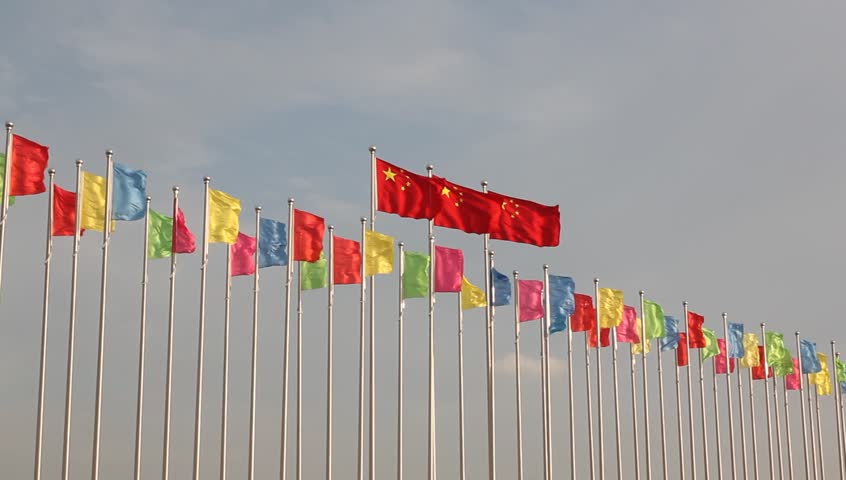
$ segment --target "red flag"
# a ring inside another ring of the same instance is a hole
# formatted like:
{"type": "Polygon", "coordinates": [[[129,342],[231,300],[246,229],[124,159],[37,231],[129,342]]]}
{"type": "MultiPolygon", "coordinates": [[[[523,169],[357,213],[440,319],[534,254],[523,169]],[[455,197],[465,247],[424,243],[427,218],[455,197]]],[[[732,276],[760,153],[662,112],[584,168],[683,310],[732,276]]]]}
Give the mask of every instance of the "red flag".
{"type": "Polygon", "coordinates": [[[463,252],[459,249],[450,248],[441,246],[435,246],[435,292],[461,292],[464,262],[463,252]]]}
{"type": "MultiPolygon", "coordinates": [[[[601,347],[606,347],[610,345],[610,334],[611,328],[600,328],[599,341],[601,347]]],[[[596,323],[595,321],[592,327],[589,332],[588,343],[590,348],[597,348],[597,338],[596,323]]]]}
{"type": "Polygon", "coordinates": [[[196,248],[195,238],[192,232],[188,229],[184,215],[181,209],[178,208],[172,241],[172,252],[181,254],[194,252],[196,248]]]}
{"type": "Polygon", "coordinates": [[[439,208],[440,188],[428,177],[412,173],[382,160],[377,158],[376,184],[377,192],[377,207],[379,211],[395,214],[403,217],[419,219],[432,219],[439,208]]]}
{"type": "Polygon", "coordinates": [[[727,374],[729,371],[733,373],[735,369],[735,359],[733,358],[728,359],[728,366],[727,363],[727,352],[725,339],[719,339],[717,340],[720,351],[720,353],[714,357],[714,366],[716,374],[727,374]]]}
{"type": "Polygon", "coordinates": [[[788,374],[784,378],[786,389],[791,390],[801,390],[801,375],[799,367],[799,359],[795,357],[791,360],[793,360],[793,368],[792,373],[788,374]]]}
{"type": "Polygon", "coordinates": [[[679,332],[679,341],[678,346],[676,350],[677,362],[678,367],[687,366],[689,361],[688,354],[688,349],[685,332],[679,332]]]}
{"type": "Polygon", "coordinates": [[[46,186],[44,182],[44,172],[47,166],[49,156],[48,148],[18,135],[12,135],[12,145],[9,186],[9,195],[18,196],[38,194],[46,191],[46,186]]]}
{"type": "MultiPolygon", "coordinates": [[[[758,366],[752,368],[752,374],[753,380],[760,380],[765,379],[764,372],[765,357],[764,352],[764,347],[759,345],[758,348],[760,361],[758,366]]],[[[772,378],[774,374],[773,367],[768,367],[767,371],[766,378],[772,378]]]]}
{"type": "Polygon", "coordinates": [[[689,348],[706,348],[706,340],[702,329],[704,322],[704,316],[692,312],[688,312],[688,328],[689,348]]]}
{"type": "MultiPolygon", "coordinates": [[[[52,236],[72,236],[75,234],[76,210],[76,200],[77,196],[75,192],[71,192],[54,185],[53,213],[52,226],[52,236]]],[[[85,232],[82,229],[81,233],[85,232]]]]}
{"type": "Polygon", "coordinates": [[[256,239],[243,233],[239,232],[236,242],[230,246],[230,271],[232,276],[249,275],[255,273],[256,267],[255,261],[256,239]]]}
{"type": "Polygon", "coordinates": [[[576,293],[574,296],[575,298],[575,308],[570,320],[570,327],[573,332],[590,331],[596,323],[596,314],[591,296],[576,293]]]}
{"type": "Polygon", "coordinates": [[[433,177],[439,188],[439,196],[440,206],[434,218],[434,224],[438,226],[457,229],[465,232],[478,234],[491,233],[497,230],[502,210],[496,199],[482,192],[455,184],[441,177],[433,177]]]}
{"type": "Polygon", "coordinates": [[[362,284],[361,271],[361,254],[360,243],[356,241],[335,236],[332,260],[335,284],[362,284]]]}
{"type": "Polygon", "coordinates": [[[621,324],[616,327],[616,337],[618,342],[632,343],[636,344],[640,343],[640,332],[637,331],[636,312],[634,307],[624,305],[623,314],[623,320],[621,324]]]}
{"type": "Polygon", "coordinates": [[[560,241],[560,214],[558,205],[552,206],[544,205],[527,200],[491,192],[487,193],[495,201],[502,213],[497,231],[491,233],[491,239],[511,241],[545,247],[559,246],[560,241]]]}
{"type": "Polygon", "coordinates": [[[294,212],[294,253],[293,260],[300,261],[315,262],[320,259],[320,255],[323,250],[323,241],[325,225],[323,218],[307,212],[295,209],[294,212]]]}

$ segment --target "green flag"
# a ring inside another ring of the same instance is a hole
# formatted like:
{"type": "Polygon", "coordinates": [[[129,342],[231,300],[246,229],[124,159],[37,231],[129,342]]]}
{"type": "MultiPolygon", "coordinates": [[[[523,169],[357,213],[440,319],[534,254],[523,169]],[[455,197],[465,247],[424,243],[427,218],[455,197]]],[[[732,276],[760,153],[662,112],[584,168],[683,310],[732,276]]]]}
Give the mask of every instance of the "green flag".
{"type": "MultiPolygon", "coordinates": [[[[1,195],[4,187],[6,158],[4,153],[0,153],[0,193],[1,195]]],[[[15,197],[10,195],[9,200],[9,206],[14,205],[15,201],[15,197]]]]}
{"type": "Polygon", "coordinates": [[[837,382],[840,383],[846,382],[846,363],[845,363],[838,359],[835,360],[836,376],[837,382]]]}
{"type": "Polygon", "coordinates": [[[720,352],[719,345],[717,341],[716,335],[714,331],[706,328],[702,328],[703,334],[706,344],[704,349],[702,349],[702,359],[706,360],[719,354],[720,352]]]}
{"type": "Polygon", "coordinates": [[[172,251],[172,241],[173,219],[167,216],[150,209],[148,222],[149,222],[148,242],[147,253],[148,258],[155,259],[165,258],[170,256],[172,251]]]}
{"type": "Polygon", "coordinates": [[[302,290],[308,290],[328,287],[327,262],[325,254],[321,251],[320,258],[314,262],[300,262],[300,282],[302,290]]]}
{"type": "Polygon", "coordinates": [[[662,307],[658,304],[649,300],[644,300],[644,318],[646,334],[646,339],[649,340],[663,337],[666,335],[665,328],[664,313],[662,307]]]}
{"type": "Polygon", "coordinates": [[[429,278],[429,270],[430,260],[428,255],[416,252],[404,252],[404,271],[402,280],[403,284],[403,299],[410,298],[421,298],[428,296],[429,278]]]}
{"type": "Polygon", "coordinates": [[[784,345],[784,334],[776,332],[766,332],[765,343],[767,364],[772,367],[776,376],[784,376],[792,373],[793,369],[792,357],[789,351],[784,345]]]}

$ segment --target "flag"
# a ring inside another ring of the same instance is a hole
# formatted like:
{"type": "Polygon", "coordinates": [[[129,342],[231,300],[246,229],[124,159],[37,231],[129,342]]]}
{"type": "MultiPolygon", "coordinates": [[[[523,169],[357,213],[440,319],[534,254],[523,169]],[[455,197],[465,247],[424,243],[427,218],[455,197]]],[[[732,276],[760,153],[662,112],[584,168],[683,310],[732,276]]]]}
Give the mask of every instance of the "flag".
{"type": "Polygon", "coordinates": [[[196,243],[194,234],[188,229],[184,215],[181,209],[177,209],[175,238],[173,239],[172,252],[181,254],[186,253],[193,253],[196,248],[196,243]]]}
{"type": "Polygon", "coordinates": [[[241,210],[241,205],[239,200],[219,190],[209,189],[208,233],[209,235],[208,241],[211,243],[221,242],[220,243],[234,244],[237,240],[239,229],[239,217],[241,210]]]}
{"type": "Polygon", "coordinates": [[[288,264],[287,241],[287,229],[285,224],[271,219],[261,218],[260,223],[259,256],[259,268],[264,268],[274,266],[284,266],[288,264]]]}
{"type": "Polygon", "coordinates": [[[705,348],[706,342],[702,329],[704,322],[704,316],[692,312],[688,312],[688,338],[689,348],[705,348]]]}
{"type": "Polygon", "coordinates": [[[789,351],[784,345],[783,334],[777,332],[767,331],[765,338],[767,364],[771,366],[777,376],[782,377],[790,373],[793,366],[792,357],[789,351]]]}
{"type": "Polygon", "coordinates": [[[729,372],[733,373],[735,369],[735,362],[734,358],[727,358],[727,347],[725,339],[717,339],[719,349],[719,353],[715,358],[714,362],[715,374],[728,374],[729,372]]]}
{"type": "Polygon", "coordinates": [[[702,359],[706,360],[715,356],[720,352],[715,332],[712,330],[703,327],[703,335],[706,341],[706,345],[702,351],[702,359]]]}
{"type": "MultiPolygon", "coordinates": [[[[764,366],[765,368],[765,361],[759,361],[758,365],[752,368],[752,374],[753,380],[760,380],[765,379],[764,366]]],[[[757,346],[758,354],[759,359],[764,359],[764,346],[757,346]]],[[[766,374],[766,378],[770,378],[774,376],[773,367],[767,366],[766,374]]]]}
{"type": "Polygon", "coordinates": [[[360,246],[360,242],[336,236],[334,240],[334,248],[332,254],[332,259],[335,284],[362,284],[361,269],[361,263],[362,259],[360,246]]]}
{"type": "Polygon", "coordinates": [[[503,212],[500,203],[489,195],[479,191],[452,183],[445,178],[434,176],[433,180],[439,187],[439,197],[440,205],[434,217],[434,224],[443,227],[456,229],[469,233],[481,234],[494,232],[498,229],[499,219],[503,212]]]}
{"type": "MultiPolygon", "coordinates": [[[[644,343],[640,339],[640,335],[638,338],[638,342],[631,345],[633,355],[634,354],[639,354],[643,353],[644,343]]],[[[643,324],[641,318],[637,317],[635,321],[636,321],[636,329],[639,336],[641,333],[643,328],[643,324]]],[[[651,349],[651,341],[647,340],[645,344],[645,352],[646,354],[650,353],[651,349]]]]}
{"type": "Polygon", "coordinates": [[[511,291],[511,283],[509,277],[506,275],[501,273],[494,268],[491,268],[491,286],[492,292],[491,299],[493,307],[501,306],[505,306],[510,304],[512,294],[511,291]]]}
{"type": "Polygon", "coordinates": [[[53,203],[52,236],[71,236],[75,235],[76,207],[77,194],[75,192],[67,191],[54,184],[53,189],[54,196],[53,203]]]}
{"type": "Polygon", "coordinates": [[[365,231],[365,275],[369,276],[377,274],[387,274],[393,272],[394,256],[394,238],[384,234],[369,230],[365,231]]]}
{"type": "Polygon", "coordinates": [[[9,195],[16,196],[39,194],[46,191],[46,186],[44,180],[44,172],[47,167],[49,156],[49,147],[44,146],[18,135],[12,135],[12,145],[9,186],[9,195]]]}
{"type": "Polygon", "coordinates": [[[757,367],[760,362],[760,358],[758,354],[758,338],[756,334],[752,333],[746,333],[743,335],[744,355],[740,360],[740,367],[747,368],[757,367]]]}
{"type": "Polygon", "coordinates": [[[113,166],[113,198],[112,219],[124,221],[135,221],[143,218],[146,210],[146,190],[147,176],[145,172],[140,170],[131,169],[116,162],[113,166]]]}
{"type": "Polygon", "coordinates": [[[635,308],[630,306],[624,306],[623,311],[623,319],[620,325],[616,329],[616,338],[618,342],[634,343],[632,344],[640,343],[640,333],[637,328],[637,320],[635,308]]]}
{"type": "Polygon", "coordinates": [[[574,297],[575,281],[570,277],[553,275],[549,275],[549,282],[550,312],[551,324],[549,328],[550,334],[561,331],[566,330],[568,320],[575,310],[575,301],[574,297]]]}
{"type": "Polygon", "coordinates": [[[819,372],[822,368],[816,350],[816,343],[802,338],[800,341],[800,352],[802,368],[802,374],[811,374],[819,372]]]}
{"type": "Polygon", "coordinates": [[[435,292],[460,292],[463,273],[464,260],[462,250],[440,246],[435,246],[435,292]]]}
{"type": "Polygon", "coordinates": [[[327,261],[325,254],[321,251],[320,258],[315,262],[310,262],[302,261],[300,264],[300,284],[302,290],[307,290],[325,288],[328,286],[327,261]]]}
{"type": "Polygon", "coordinates": [[[576,293],[574,294],[575,304],[574,312],[570,319],[570,327],[572,332],[590,331],[595,323],[595,310],[591,296],[576,293]]]}
{"type": "Polygon", "coordinates": [[[465,310],[482,307],[486,306],[486,300],[484,292],[482,289],[472,284],[467,278],[462,276],[461,301],[462,309],[465,310]]]}
{"type": "Polygon", "coordinates": [[[832,389],[830,372],[827,361],[827,356],[818,352],[817,355],[821,370],[816,373],[808,374],[809,383],[816,385],[816,389],[817,395],[827,395],[831,394],[832,389]]]}
{"type": "MultiPolygon", "coordinates": [[[[600,328],[599,337],[599,348],[607,347],[611,344],[610,338],[610,334],[611,328],[600,328]]],[[[589,331],[588,340],[588,344],[589,348],[597,348],[597,338],[596,323],[594,323],[593,328],[589,331]]]]}
{"type": "Polygon", "coordinates": [[[744,325],[739,323],[728,323],[728,340],[727,344],[728,350],[728,356],[732,358],[742,358],[744,355],[743,339],[744,329],[744,325]]]}
{"type": "Polygon", "coordinates": [[[237,240],[235,243],[229,246],[231,258],[230,267],[231,276],[251,275],[255,273],[256,269],[255,259],[256,243],[256,239],[243,233],[239,232],[237,240]]]}
{"type": "Polygon", "coordinates": [[[799,367],[799,358],[793,358],[792,361],[793,365],[792,372],[784,377],[785,387],[789,390],[801,390],[801,373],[799,367]]]}
{"type": "Polygon", "coordinates": [[[543,303],[543,282],[536,280],[519,280],[517,283],[519,306],[518,318],[520,322],[535,320],[543,318],[545,313],[543,303]]]}
{"type": "Polygon", "coordinates": [[[665,335],[665,326],[664,315],[662,307],[658,304],[649,300],[645,300],[644,305],[644,313],[643,311],[646,333],[646,339],[649,340],[664,337],[665,335]]]}
{"type": "Polygon", "coordinates": [[[623,291],[606,288],[599,288],[599,320],[601,328],[609,328],[618,326],[622,322],[623,310],[623,291]]]}
{"type": "Polygon", "coordinates": [[[839,359],[835,359],[835,376],[838,383],[846,382],[846,364],[839,359]]]}
{"type": "Polygon", "coordinates": [[[402,279],[403,291],[403,299],[412,298],[421,298],[428,296],[429,278],[429,272],[430,260],[428,255],[416,252],[404,251],[404,271],[402,279]]]}
{"type": "Polygon", "coordinates": [[[679,342],[678,347],[676,350],[676,356],[677,366],[682,367],[688,365],[689,361],[689,354],[688,345],[685,332],[679,332],[679,342]]]}
{"type": "MultiPolygon", "coordinates": [[[[2,192],[4,184],[5,166],[5,160],[6,158],[4,153],[0,152],[0,192],[2,192]]],[[[9,200],[9,206],[13,206],[15,203],[15,197],[10,195],[9,200]]]]}
{"type": "Polygon", "coordinates": [[[323,245],[325,225],[323,218],[307,212],[295,209],[294,212],[294,249],[293,260],[298,261],[302,261],[313,262],[319,259],[323,249],[323,245]]]}
{"type": "Polygon", "coordinates": [[[665,335],[661,338],[659,340],[660,347],[662,352],[673,349],[678,348],[679,337],[678,320],[671,316],[664,316],[665,335]]]}
{"type": "Polygon", "coordinates": [[[527,200],[507,196],[492,192],[487,193],[499,206],[502,213],[497,231],[490,234],[492,239],[503,240],[534,245],[542,247],[551,247],[558,246],[560,242],[560,214],[558,205],[552,206],[544,205],[527,200]]]}
{"type": "Polygon", "coordinates": [[[157,259],[169,257],[171,255],[172,245],[173,219],[150,208],[148,221],[149,223],[148,236],[147,257],[151,259],[157,259]]]}
{"type": "MultiPolygon", "coordinates": [[[[81,217],[81,228],[103,232],[103,221],[105,217],[106,197],[106,179],[102,177],[83,171],[83,187],[81,217]]],[[[111,230],[114,231],[115,227],[115,223],[111,222],[111,230]]]]}
{"type": "Polygon", "coordinates": [[[406,171],[381,159],[377,159],[376,185],[377,193],[377,209],[383,212],[395,214],[406,218],[423,219],[432,219],[437,211],[439,206],[440,190],[431,178],[406,171]]]}

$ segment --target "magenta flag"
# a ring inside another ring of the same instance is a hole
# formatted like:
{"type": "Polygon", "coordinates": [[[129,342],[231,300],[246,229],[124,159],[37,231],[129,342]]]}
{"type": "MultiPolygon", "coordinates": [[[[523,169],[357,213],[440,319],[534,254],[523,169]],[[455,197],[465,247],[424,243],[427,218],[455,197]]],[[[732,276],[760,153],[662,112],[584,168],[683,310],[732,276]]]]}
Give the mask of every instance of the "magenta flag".
{"type": "Polygon", "coordinates": [[[461,292],[464,261],[462,250],[440,246],[435,246],[435,292],[461,292]]]}
{"type": "Polygon", "coordinates": [[[623,318],[621,324],[616,327],[616,336],[618,342],[622,342],[638,344],[640,343],[640,337],[637,330],[636,311],[634,307],[630,306],[624,306],[623,311],[623,318]]]}
{"type": "Polygon", "coordinates": [[[236,243],[230,246],[231,261],[230,270],[232,276],[246,275],[250,275],[254,273],[256,268],[254,255],[256,250],[256,239],[243,233],[239,232],[236,243]]]}
{"type": "Polygon", "coordinates": [[[784,378],[786,389],[791,390],[801,390],[801,374],[799,368],[799,360],[796,356],[792,359],[793,361],[793,368],[792,373],[788,374],[784,378]]]}
{"type": "Polygon", "coordinates": [[[543,282],[536,280],[519,280],[517,288],[520,309],[519,307],[518,318],[520,322],[535,320],[543,318],[545,313],[543,305],[543,282]]]}
{"type": "Polygon", "coordinates": [[[730,358],[727,366],[727,349],[725,339],[717,339],[719,350],[719,354],[714,357],[715,366],[714,364],[715,374],[727,374],[729,371],[733,373],[735,369],[735,358],[730,358]]]}

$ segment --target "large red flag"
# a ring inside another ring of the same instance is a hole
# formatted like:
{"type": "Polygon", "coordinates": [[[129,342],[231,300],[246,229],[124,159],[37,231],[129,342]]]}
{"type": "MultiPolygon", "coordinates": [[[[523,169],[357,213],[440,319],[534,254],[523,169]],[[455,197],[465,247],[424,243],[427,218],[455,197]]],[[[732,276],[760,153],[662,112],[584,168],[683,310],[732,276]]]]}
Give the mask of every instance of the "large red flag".
{"type": "Polygon", "coordinates": [[[590,331],[596,323],[596,314],[591,296],[577,293],[574,295],[575,301],[575,308],[570,320],[570,327],[572,332],[590,331]]]}
{"type": "Polygon", "coordinates": [[[230,245],[230,271],[232,276],[249,275],[255,273],[256,267],[255,261],[256,239],[239,231],[236,243],[230,245]]]}
{"type": "Polygon", "coordinates": [[[360,242],[336,236],[334,240],[334,246],[332,259],[335,284],[361,284],[362,280],[361,275],[361,255],[360,242]]]}
{"type": "Polygon", "coordinates": [[[495,201],[502,213],[497,230],[491,233],[491,239],[511,241],[545,247],[557,246],[560,242],[560,217],[559,206],[549,206],[518,198],[491,192],[487,194],[495,201]]]}
{"type": "Polygon", "coordinates": [[[196,242],[194,234],[188,229],[185,217],[181,209],[178,209],[176,220],[174,226],[174,233],[172,241],[172,253],[187,254],[193,253],[196,248],[196,242]]]}
{"type": "Polygon", "coordinates": [[[68,191],[54,185],[54,189],[52,231],[52,236],[72,236],[75,234],[76,210],[76,205],[77,193],[68,191]]]}
{"type": "MultiPolygon", "coordinates": [[[[753,380],[760,380],[765,379],[764,369],[765,359],[764,351],[764,347],[759,345],[758,348],[760,361],[758,366],[752,367],[752,374],[753,380]]],[[[767,371],[766,378],[772,378],[774,374],[774,371],[772,367],[768,367],[767,371]]]]}
{"type": "Polygon", "coordinates": [[[9,186],[9,195],[18,196],[38,194],[46,191],[46,186],[44,180],[44,172],[47,166],[49,156],[48,147],[44,146],[18,135],[12,135],[12,145],[9,186]]]}
{"type": "Polygon", "coordinates": [[[688,328],[689,348],[706,348],[706,340],[702,329],[704,322],[704,316],[692,312],[688,312],[688,328]]]}
{"type": "Polygon", "coordinates": [[[395,214],[403,217],[419,219],[432,219],[439,208],[440,189],[431,178],[406,171],[381,159],[377,159],[376,183],[377,193],[377,207],[379,211],[395,214]]]}
{"type": "Polygon", "coordinates": [[[482,192],[455,184],[442,177],[433,177],[439,188],[439,197],[440,205],[434,219],[434,224],[438,226],[457,229],[465,232],[478,234],[491,233],[497,230],[502,210],[496,199],[482,192]]]}
{"type": "Polygon", "coordinates": [[[295,209],[294,212],[294,251],[293,260],[300,261],[314,262],[318,261],[323,250],[323,243],[325,226],[323,218],[307,212],[295,209]]]}
{"type": "Polygon", "coordinates": [[[676,350],[677,362],[678,367],[687,366],[689,361],[688,354],[688,347],[686,339],[686,332],[679,332],[679,341],[678,346],[676,350]]]}

